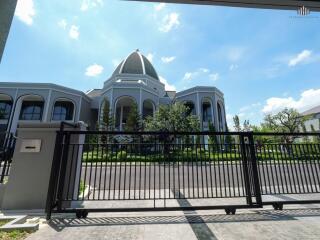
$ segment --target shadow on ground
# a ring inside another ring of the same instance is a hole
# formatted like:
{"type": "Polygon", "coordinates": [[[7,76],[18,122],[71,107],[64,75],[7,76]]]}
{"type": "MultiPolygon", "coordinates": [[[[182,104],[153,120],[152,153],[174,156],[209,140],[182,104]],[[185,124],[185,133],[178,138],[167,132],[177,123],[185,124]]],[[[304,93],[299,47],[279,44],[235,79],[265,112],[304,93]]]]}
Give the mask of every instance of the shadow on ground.
{"type": "Polygon", "coordinates": [[[218,223],[239,222],[262,221],[281,221],[296,220],[295,217],[311,217],[320,216],[320,208],[315,208],[311,209],[291,209],[278,211],[274,210],[257,210],[250,213],[241,213],[234,215],[215,214],[207,215],[201,215],[197,214],[176,216],[155,216],[123,217],[89,217],[85,219],[79,219],[71,217],[63,218],[60,217],[52,218],[49,223],[50,226],[57,231],[61,231],[65,228],[72,227],[100,226],[125,225],[137,225],[160,224],[189,224],[218,223]]]}

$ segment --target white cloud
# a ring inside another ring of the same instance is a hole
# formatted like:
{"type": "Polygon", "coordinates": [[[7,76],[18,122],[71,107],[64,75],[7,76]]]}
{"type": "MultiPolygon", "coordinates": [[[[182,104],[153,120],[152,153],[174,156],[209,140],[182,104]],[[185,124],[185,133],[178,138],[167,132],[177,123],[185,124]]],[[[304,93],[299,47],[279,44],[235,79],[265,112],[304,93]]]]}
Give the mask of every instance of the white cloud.
{"type": "Polygon", "coordinates": [[[160,4],[156,4],[154,7],[155,10],[158,11],[162,10],[166,5],[166,3],[158,3],[160,4]]]}
{"type": "Polygon", "coordinates": [[[232,64],[229,66],[229,70],[232,71],[236,70],[238,67],[238,65],[236,64],[232,64]]]}
{"type": "Polygon", "coordinates": [[[148,53],[147,56],[146,56],[149,61],[152,62],[153,60],[154,55],[152,53],[148,53]]]}
{"type": "MultiPolygon", "coordinates": [[[[211,71],[210,70],[206,68],[199,68],[195,71],[191,72],[186,72],[184,75],[183,80],[188,81],[189,81],[200,76],[200,75],[207,74],[211,71]]],[[[214,79],[219,77],[219,74],[217,73],[212,73],[211,75],[210,73],[208,77],[213,80],[214,80],[214,79]]]]}
{"type": "Polygon", "coordinates": [[[213,73],[209,75],[209,78],[213,81],[217,81],[219,78],[219,74],[217,73],[213,73]]]}
{"type": "Polygon", "coordinates": [[[167,63],[169,63],[175,60],[176,57],[174,56],[170,56],[172,57],[161,57],[162,62],[167,63]]]}
{"type": "Polygon", "coordinates": [[[82,11],[86,11],[90,8],[93,8],[99,6],[103,6],[103,0],[83,0],[81,4],[80,10],[82,11]]]}
{"type": "Polygon", "coordinates": [[[186,72],[184,75],[183,80],[191,80],[195,74],[196,73],[186,72]]]}
{"type": "Polygon", "coordinates": [[[288,64],[290,66],[294,66],[300,63],[304,62],[310,58],[312,52],[309,50],[304,50],[298,54],[291,59],[290,60],[288,64]]]}
{"type": "Polygon", "coordinates": [[[180,24],[179,18],[179,14],[175,12],[171,12],[173,13],[167,14],[163,17],[161,26],[159,28],[160,31],[164,32],[168,32],[172,30],[173,28],[177,28],[180,24]]]}
{"type": "Polygon", "coordinates": [[[176,87],[173,85],[169,84],[167,80],[161,76],[159,76],[160,82],[163,82],[161,83],[165,84],[165,90],[170,91],[176,91],[176,87]]]}
{"type": "Polygon", "coordinates": [[[58,26],[64,29],[66,29],[67,25],[67,21],[64,19],[60,19],[62,20],[58,21],[58,26]]]}
{"type": "Polygon", "coordinates": [[[88,66],[86,69],[85,75],[90,77],[94,77],[100,75],[102,73],[103,69],[103,67],[102,66],[97,64],[93,64],[93,65],[88,66]]]}
{"type": "Polygon", "coordinates": [[[74,25],[73,24],[70,28],[69,33],[69,37],[73,39],[78,39],[80,33],[79,32],[79,27],[74,25]]]}
{"type": "Polygon", "coordinates": [[[320,104],[320,89],[310,89],[301,93],[300,98],[296,100],[292,97],[286,97],[282,98],[278,97],[272,97],[266,100],[266,103],[262,110],[263,113],[276,113],[284,109],[285,108],[294,108],[301,112],[313,107],[314,107],[320,104]]]}
{"type": "Polygon", "coordinates": [[[35,16],[36,12],[34,8],[34,5],[33,0],[19,0],[17,3],[17,5],[15,11],[15,16],[17,16],[19,20],[20,20],[26,24],[28,25],[32,25],[33,21],[33,17],[35,16]]]}

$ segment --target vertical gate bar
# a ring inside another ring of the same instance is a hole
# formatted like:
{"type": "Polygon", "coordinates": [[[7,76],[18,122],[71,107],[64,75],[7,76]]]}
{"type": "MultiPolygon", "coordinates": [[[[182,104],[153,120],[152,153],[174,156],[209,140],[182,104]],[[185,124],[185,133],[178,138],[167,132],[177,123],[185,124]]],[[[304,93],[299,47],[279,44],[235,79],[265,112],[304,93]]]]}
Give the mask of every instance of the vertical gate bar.
{"type": "Polygon", "coordinates": [[[311,192],[313,193],[315,192],[314,189],[313,185],[315,185],[315,178],[312,166],[312,161],[310,157],[311,152],[309,148],[309,144],[307,143],[305,143],[305,147],[307,152],[308,153],[304,155],[307,156],[305,162],[306,160],[308,173],[309,174],[310,182],[311,192]],[[308,160],[309,163],[307,163],[308,160]],[[311,172],[311,174],[309,173],[311,172]],[[311,171],[310,170],[311,168],[311,171]]]}
{"type": "Polygon", "coordinates": [[[66,168],[68,160],[69,151],[70,139],[70,133],[68,132],[66,132],[64,140],[63,147],[62,161],[60,165],[61,166],[60,171],[60,175],[58,185],[58,193],[57,198],[58,202],[57,205],[58,211],[61,211],[62,207],[62,203],[63,199],[62,200],[64,187],[65,186],[66,176],[66,168]]]}
{"type": "MultiPolygon", "coordinates": [[[[289,166],[287,167],[290,167],[290,175],[291,173],[293,184],[293,189],[295,190],[290,193],[296,193],[297,191],[296,187],[297,183],[296,185],[296,180],[293,167],[292,164],[293,161],[294,163],[294,159],[289,159],[289,166]]],[[[293,147],[294,152],[296,148],[296,145],[293,145],[294,149],[293,147]]]]}
{"type": "Polygon", "coordinates": [[[272,156],[274,160],[273,159],[274,165],[274,167],[276,175],[277,183],[278,187],[278,191],[276,192],[274,192],[274,194],[278,193],[282,193],[281,192],[280,188],[284,192],[283,182],[282,180],[281,173],[281,169],[279,165],[278,157],[277,150],[278,152],[277,145],[275,146],[274,144],[270,144],[270,146],[272,150],[272,156]],[[280,187],[281,185],[281,188],[280,187]]]}
{"type": "Polygon", "coordinates": [[[245,184],[245,188],[247,204],[250,206],[252,206],[252,199],[250,183],[249,178],[248,171],[248,167],[247,163],[248,161],[248,157],[246,153],[246,149],[244,137],[244,134],[240,134],[240,138],[242,161],[244,177],[245,184]]]}
{"type": "Polygon", "coordinates": [[[51,170],[49,184],[46,202],[46,208],[45,210],[46,214],[46,218],[48,221],[51,217],[52,208],[56,200],[56,191],[58,186],[57,185],[58,181],[57,176],[59,176],[59,173],[61,161],[61,155],[63,138],[62,125],[61,126],[60,131],[57,132],[56,137],[55,145],[54,154],[51,166],[51,170]]]}
{"type": "Polygon", "coordinates": [[[257,159],[255,153],[255,147],[254,143],[253,132],[249,132],[249,141],[250,153],[250,157],[252,169],[253,178],[255,193],[256,201],[257,205],[262,206],[262,200],[260,188],[260,184],[258,174],[257,163],[257,159]]]}
{"type": "Polygon", "coordinates": [[[107,135],[105,135],[106,143],[104,147],[105,149],[105,158],[103,158],[104,166],[104,175],[103,192],[103,200],[105,200],[106,187],[107,175],[108,159],[110,155],[109,150],[109,136],[107,135]]]}
{"type": "Polygon", "coordinates": [[[314,152],[315,148],[315,144],[313,143],[310,144],[310,145],[312,156],[312,165],[316,176],[315,185],[316,192],[320,190],[318,190],[319,184],[319,174],[317,174],[318,170],[317,172],[317,167],[316,163],[317,155],[314,154],[315,150],[314,152]]]}
{"type": "MultiPolygon", "coordinates": [[[[300,161],[302,160],[298,160],[301,173],[300,172],[301,176],[301,177],[304,176],[304,178],[302,178],[305,182],[305,184],[302,184],[303,188],[303,193],[307,193],[309,191],[308,186],[308,182],[304,166],[303,162],[300,161]],[[302,167],[303,173],[302,175],[301,167],[302,167]],[[305,190],[306,188],[307,190],[307,191],[305,190]]],[[[304,152],[302,151],[301,150],[301,144],[298,144],[300,156],[301,154],[302,153],[304,152]]]]}

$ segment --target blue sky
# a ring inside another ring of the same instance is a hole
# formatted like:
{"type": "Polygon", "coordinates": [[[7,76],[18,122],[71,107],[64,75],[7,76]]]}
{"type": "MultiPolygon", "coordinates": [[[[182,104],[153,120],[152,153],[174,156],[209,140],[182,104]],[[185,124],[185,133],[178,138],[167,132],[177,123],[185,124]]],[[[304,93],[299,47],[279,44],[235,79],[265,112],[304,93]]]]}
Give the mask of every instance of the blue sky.
{"type": "Polygon", "coordinates": [[[94,88],[101,88],[104,82],[112,73],[117,63],[137,48],[152,61],[162,81],[166,82],[168,89],[182,90],[197,85],[215,86],[224,92],[229,124],[232,127],[232,116],[239,113],[241,120],[248,119],[253,123],[259,123],[266,113],[276,112],[285,107],[294,107],[301,111],[320,104],[320,13],[313,13],[304,17],[298,17],[295,11],[266,10],[174,4],[164,4],[110,0],[70,0],[66,1],[56,0],[45,1],[35,0],[19,0],[0,68],[0,81],[15,82],[51,82],[84,91],[94,88]]]}

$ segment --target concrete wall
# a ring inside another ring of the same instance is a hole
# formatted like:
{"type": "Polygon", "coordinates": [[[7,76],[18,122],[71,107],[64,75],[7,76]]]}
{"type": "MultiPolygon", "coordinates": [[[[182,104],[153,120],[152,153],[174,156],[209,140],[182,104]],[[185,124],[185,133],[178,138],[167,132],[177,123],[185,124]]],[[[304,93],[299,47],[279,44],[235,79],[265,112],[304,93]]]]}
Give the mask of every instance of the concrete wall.
{"type": "Polygon", "coordinates": [[[7,183],[2,202],[1,209],[6,210],[29,209],[44,209],[46,202],[50,176],[55,144],[56,132],[59,128],[59,123],[36,123],[32,124],[28,124],[21,124],[17,130],[18,137],[13,158],[10,175],[7,183]],[[28,153],[20,152],[22,141],[26,139],[41,139],[41,148],[40,152],[32,153],[28,153]]]}

